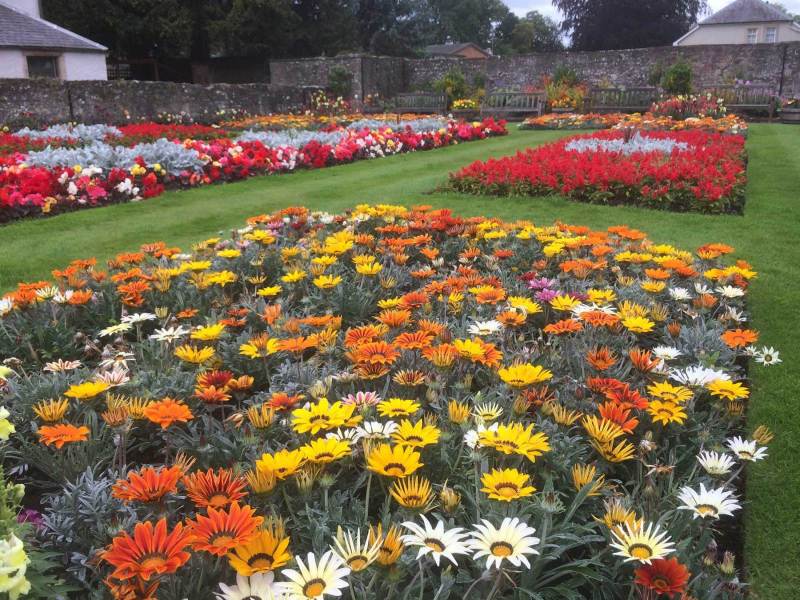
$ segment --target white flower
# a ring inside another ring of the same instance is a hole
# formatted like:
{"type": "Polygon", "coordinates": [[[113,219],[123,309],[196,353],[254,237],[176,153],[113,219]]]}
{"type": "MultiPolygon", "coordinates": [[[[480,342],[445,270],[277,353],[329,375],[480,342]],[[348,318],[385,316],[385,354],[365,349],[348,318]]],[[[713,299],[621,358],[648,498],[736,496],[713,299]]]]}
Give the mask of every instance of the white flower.
{"type": "Polygon", "coordinates": [[[611,305],[602,305],[581,303],[572,308],[571,312],[576,316],[580,316],[585,312],[600,312],[606,314],[617,314],[617,309],[611,305]]]}
{"type": "Polygon", "coordinates": [[[106,358],[99,363],[99,367],[105,369],[109,369],[118,367],[127,368],[129,362],[135,362],[134,354],[129,352],[116,352],[113,356],[106,358]]]}
{"type": "Polygon", "coordinates": [[[14,307],[13,301],[9,298],[0,298],[0,317],[4,316],[12,311],[14,307]]]}
{"type": "Polygon", "coordinates": [[[745,295],[745,291],[738,287],[734,286],[727,285],[715,288],[715,291],[721,295],[726,298],[733,298],[742,297],[745,295]]]}
{"type": "Polygon", "coordinates": [[[687,386],[704,386],[713,381],[721,379],[726,381],[731,379],[729,375],[724,372],[698,365],[699,366],[691,366],[684,369],[673,369],[670,373],[669,377],[687,386]]]}
{"type": "Polygon", "coordinates": [[[713,294],[713,291],[705,283],[698,282],[694,285],[696,293],[700,295],[707,294],[713,294]]]}
{"type": "Polygon", "coordinates": [[[741,508],[740,504],[736,500],[733,496],[733,492],[720,488],[707,490],[701,482],[699,492],[697,492],[690,487],[683,487],[677,497],[684,505],[677,507],[682,510],[692,510],[694,518],[702,517],[700,518],[710,517],[716,519],[723,515],[732,515],[734,510],[741,508]]]}
{"type": "Polygon", "coordinates": [[[469,448],[474,449],[477,444],[479,439],[479,435],[478,431],[471,429],[464,434],[464,442],[469,448]]]}
{"type": "Polygon", "coordinates": [[[471,335],[484,336],[492,335],[503,329],[503,324],[495,320],[488,320],[486,321],[476,321],[471,325],[469,326],[468,331],[471,335]]]}
{"type": "Polygon", "coordinates": [[[687,301],[691,299],[691,295],[687,289],[680,287],[675,287],[668,290],[670,296],[673,300],[680,301],[687,301]]]}
{"type": "Polygon", "coordinates": [[[299,556],[295,558],[299,570],[289,569],[283,570],[282,574],[291,580],[284,584],[288,600],[301,600],[321,598],[326,595],[341,596],[340,590],[349,586],[344,578],[350,574],[351,570],[345,566],[340,557],[329,550],[319,558],[319,562],[313,553],[309,553],[306,558],[307,566],[299,556]]]}
{"type": "Polygon", "coordinates": [[[255,573],[249,578],[242,575],[236,575],[237,586],[229,586],[223,583],[218,584],[222,593],[215,593],[217,600],[282,600],[286,597],[284,588],[282,584],[274,582],[274,574],[271,572],[255,573]]]}
{"type": "Polygon", "coordinates": [[[744,312],[734,307],[728,307],[727,311],[721,318],[724,320],[733,321],[739,323],[747,321],[747,317],[744,312]]]}
{"type": "Polygon", "coordinates": [[[730,472],[735,465],[735,462],[728,454],[711,451],[702,451],[697,455],[697,460],[707,473],[713,476],[721,476],[730,472]]]}
{"type": "Polygon", "coordinates": [[[101,337],[110,337],[120,333],[126,332],[132,329],[132,325],[128,323],[122,322],[121,323],[107,327],[99,332],[98,335],[101,337]]]}
{"type": "Polygon", "coordinates": [[[36,295],[38,299],[45,300],[52,299],[59,291],[58,287],[52,286],[41,288],[36,290],[36,295]]]}
{"type": "Polygon", "coordinates": [[[383,423],[376,421],[366,421],[360,426],[356,428],[358,439],[366,438],[367,439],[388,439],[399,427],[396,422],[390,420],[383,423]]]}
{"type": "Polygon", "coordinates": [[[767,447],[758,447],[756,441],[750,440],[745,440],[738,436],[727,440],[727,447],[741,460],[751,462],[757,461],[767,457],[767,447]]]}
{"type": "Polygon", "coordinates": [[[346,442],[351,445],[361,439],[362,436],[360,435],[358,430],[354,428],[349,428],[343,429],[339,428],[334,432],[328,432],[325,437],[328,439],[334,439],[346,442]]]}
{"type": "Polygon", "coordinates": [[[190,330],[182,326],[171,327],[154,330],[156,331],[148,338],[161,342],[166,342],[168,343],[176,341],[188,334],[190,330]]]}
{"type": "Polygon", "coordinates": [[[674,543],[669,540],[667,532],[661,532],[659,526],[652,523],[646,525],[644,521],[640,521],[631,526],[631,522],[625,523],[625,527],[618,527],[611,530],[614,541],[609,545],[618,551],[613,555],[624,557],[625,562],[636,561],[650,565],[652,560],[660,559],[674,552],[674,543]]]}
{"type": "Polygon", "coordinates": [[[773,347],[763,347],[755,353],[755,361],[763,365],[768,366],[781,363],[782,361],[779,357],[779,352],[774,349],[773,347]]]}
{"type": "Polygon", "coordinates": [[[64,372],[77,369],[81,367],[82,363],[79,361],[66,361],[59,359],[58,361],[46,363],[42,371],[55,373],[58,372],[64,372]]]}
{"type": "Polygon", "coordinates": [[[652,351],[654,356],[658,357],[663,361],[669,360],[673,360],[678,357],[682,356],[682,352],[675,347],[667,346],[656,346],[652,351]]]}
{"type": "Polygon", "coordinates": [[[458,527],[446,530],[443,521],[438,521],[434,527],[423,514],[421,517],[424,527],[412,521],[403,522],[403,526],[413,533],[401,536],[402,541],[407,545],[421,547],[416,558],[418,559],[429,553],[438,567],[440,563],[440,558],[444,557],[457,566],[456,554],[468,554],[469,549],[465,543],[465,539],[468,535],[463,528],[458,527]]]}
{"type": "Polygon", "coordinates": [[[512,565],[519,567],[522,563],[528,568],[532,567],[525,555],[539,554],[535,547],[541,540],[534,536],[535,529],[521,522],[519,518],[506,517],[502,522],[499,528],[495,528],[490,522],[484,519],[481,524],[476,524],[473,536],[468,543],[475,552],[473,557],[476,561],[483,557],[487,557],[487,570],[494,565],[499,568],[504,560],[508,560],[512,565]]]}
{"type": "Polygon", "coordinates": [[[122,317],[121,322],[124,323],[134,324],[138,323],[157,319],[157,315],[150,313],[133,313],[135,314],[126,315],[122,317]]]}
{"type": "Polygon", "coordinates": [[[116,366],[110,371],[106,371],[94,376],[93,380],[104,382],[112,386],[120,386],[130,381],[130,377],[128,371],[123,367],[116,366]]]}

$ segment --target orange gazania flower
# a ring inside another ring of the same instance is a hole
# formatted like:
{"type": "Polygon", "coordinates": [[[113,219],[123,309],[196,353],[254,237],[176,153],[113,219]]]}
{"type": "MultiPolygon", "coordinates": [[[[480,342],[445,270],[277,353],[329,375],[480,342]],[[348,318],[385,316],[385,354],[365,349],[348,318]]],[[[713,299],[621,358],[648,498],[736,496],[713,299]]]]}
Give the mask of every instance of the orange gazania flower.
{"type": "Polygon", "coordinates": [[[204,387],[206,388],[199,387],[195,389],[195,397],[209,404],[219,404],[230,401],[231,397],[226,391],[225,388],[218,388],[214,386],[204,387]]]}
{"type": "Polygon", "coordinates": [[[202,388],[209,387],[225,388],[232,379],[234,374],[230,371],[224,370],[210,370],[200,373],[197,377],[196,381],[198,386],[202,388]]]}
{"type": "Polygon", "coordinates": [[[564,319],[548,325],[544,329],[545,332],[555,335],[559,335],[573,333],[580,331],[583,327],[581,323],[573,319],[564,319]]]}
{"type": "Polygon", "coordinates": [[[481,289],[475,294],[475,301],[480,304],[495,304],[505,299],[506,295],[505,291],[501,288],[497,288],[492,286],[488,286],[481,289]]]}
{"type": "Polygon", "coordinates": [[[587,352],[587,360],[592,367],[599,371],[604,371],[614,366],[617,362],[617,358],[614,352],[607,346],[603,346],[587,352]]]}
{"type": "Polygon", "coordinates": [[[400,348],[409,350],[418,349],[423,349],[431,345],[432,336],[428,332],[422,331],[417,331],[415,332],[405,332],[401,334],[394,339],[393,344],[400,348]]]}
{"type": "Polygon", "coordinates": [[[189,308],[181,311],[176,314],[177,319],[188,319],[192,318],[198,314],[199,310],[194,308],[189,308]]]}
{"type": "Polygon", "coordinates": [[[400,304],[401,308],[413,309],[421,306],[428,302],[428,297],[426,293],[418,291],[410,292],[402,296],[400,304]]]}
{"type": "Polygon", "coordinates": [[[349,348],[353,348],[365,343],[376,341],[386,332],[387,328],[382,325],[367,325],[348,329],[345,335],[344,345],[349,348]]]}
{"type": "Polygon", "coordinates": [[[168,428],[174,421],[187,422],[193,418],[193,414],[187,405],[180,401],[168,397],[159,401],[153,402],[148,405],[144,412],[144,416],[150,421],[159,425],[164,429],[168,428]]]}
{"type": "Polygon", "coordinates": [[[152,522],[136,523],[133,538],[125,531],[114,538],[109,548],[101,553],[101,558],[115,567],[112,578],[126,580],[135,577],[147,581],[153,576],[174,572],[189,560],[191,554],[184,550],[192,542],[192,534],[179,522],[172,531],[168,532],[166,519],[162,518],[154,526],[152,522]]]}
{"type": "Polygon", "coordinates": [[[524,324],[526,320],[526,315],[515,310],[509,310],[507,311],[503,311],[497,314],[496,319],[507,327],[518,327],[524,324]]]}
{"type": "Polygon", "coordinates": [[[625,433],[631,434],[639,422],[637,418],[630,418],[630,414],[631,410],[623,407],[613,402],[605,402],[598,407],[600,416],[604,419],[611,421],[620,426],[625,433]]]}
{"type": "Polygon", "coordinates": [[[278,350],[299,354],[301,354],[309,349],[316,348],[318,344],[318,339],[317,335],[310,335],[306,337],[301,336],[293,338],[282,339],[278,341],[278,350]]]}
{"type": "Polygon", "coordinates": [[[90,431],[88,427],[61,423],[61,424],[40,427],[37,433],[40,437],[40,441],[46,445],[55,445],[59,450],[67,443],[86,441],[90,431]]]}
{"type": "Polygon", "coordinates": [[[629,351],[629,357],[635,368],[641,372],[646,373],[650,372],[660,364],[661,360],[658,358],[653,358],[651,351],[637,348],[634,348],[629,351]]]}
{"type": "Polygon", "coordinates": [[[382,341],[363,344],[357,347],[354,354],[357,363],[365,363],[375,365],[390,365],[399,357],[399,353],[392,344],[382,341]]]}
{"type": "Polygon", "coordinates": [[[653,591],[660,595],[678,596],[684,593],[690,576],[688,569],[675,558],[666,559],[662,558],[653,560],[650,564],[641,566],[634,571],[636,584],[653,591]]]}
{"type": "Polygon", "coordinates": [[[274,392],[267,404],[271,408],[278,411],[287,410],[293,406],[304,397],[302,394],[294,395],[290,395],[283,392],[274,392]]]}
{"type": "Polygon", "coordinates": [[[223,556],[238,546],[246,543],[252,539],[257,533],[258,528],[263,521],[262,517],[254,516],[255,510],[247,505],[240,507],[237,502],[233,502],[227,511],[223,509],[208,508],[208,516],[198,514],[195,520],[187,522],[194,537],[193,549],[208,552],[217,556],[223,556]]]}
{"type": "Polygon", "coordinates": [[[649,404],[648,398],[644,397],[637,391],[633,389],[627,384],[622,384],[610,389],[606,389],[603,393],[607,399],[626,409],[635,408],[642,410],[647,408],[649,404]]]}
{"type": "Polygon", "coordinates": [[[590,326],[597,327],[608,327],[610,328],[616,326],[621,320],[618,315],[612,314],[597,310],[583,311],[579,316],[579,319],[590,326]]]}
{"type": "Polygon", "coordinates": [[[390,369],[386,365],[378,364],[363,363],[356,366],[354,370],[356,375],[360,378],[370,380],[382,377],[389,373],[390,369]]]}
{"type": "Polygon", "coordinates": [[[724,332],[721,337],[725,344],[732,349],[744,347],[757,341],[758,339],[758,332],[746,329],[735,329],[724,332]]]}
{"type": "Polygon", "coordinates": [[[228,469],[219,469],[216,473],[212,468],[205,472],[200,471],[184,476],[183,481],[189,499],[199,508],[211,507],[220,508],[239,500],[246,495],[245,488],[246,484],[244,479],[233,475],[232,471],[228,469]]]}
{"type": "Polygon", "coordinates": [[[391,328],[398,328],[403,326],[411,317],[411,311],[404,309],[387,309],[382,311],[376,318],[377,321],[391,328]]]}
{"type": "Polygon", "coordinates": [[[112,496],[126,502],[158,502],[167,494],[174,493],[177,489],[177,484],[183,473],[182,469],[177,466],[157,468],[150,467],[143,468],[139,472],[133,471],[129,473],[127,479],[119,479],[113,487],[112,496]]]}
{"type": "Polygon", "coordinates": [[[71,305],[83,305],[89,302],[93,298],[94,292],[90,290],[75,290],[69,298],[67,302],[71,305]]]}

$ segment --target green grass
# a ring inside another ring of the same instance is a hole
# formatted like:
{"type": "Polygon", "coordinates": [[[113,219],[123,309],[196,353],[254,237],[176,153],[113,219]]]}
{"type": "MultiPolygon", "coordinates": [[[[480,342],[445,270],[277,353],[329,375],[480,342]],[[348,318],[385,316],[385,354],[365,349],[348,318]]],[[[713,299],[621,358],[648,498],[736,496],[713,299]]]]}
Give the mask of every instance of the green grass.
{"type": "Polygon", "coordinates": [[[179,247],[240,225],[246,217],[289,205],[336,211],[364,202],[423,203],[449,207],[464,215],[484,214],[508,219],[525,218],[546,224],[555,220],[600,227],[623,223],[647,231],[652,239],[692,249],[708,241],[726,242],[736,247],[738,256],[750,261],[760,273],[750,292],[755,328],[761,331],[761,341],[780,349],[784,364],[774,367],[753,369],[750,427],[764,422],[776,433],[769,459],[748,469],[745,556],[755,599],[766,600],[793,600],[798,597],[800,553],[800,463],[794,450],[800,442],[800,345],[793,339],[800,309],[800,127],[776,125],[752,125],[748,148],[750,158],[747,203],[744,216],[710,216],[575,204],[560,198],[514,199],[427,193],[445,180],[447,173],[473,160],[502,155],[564,135],[559,132],[515,132],[509,136],[438,150],[283,176],[255,178],[243,182],[167,194],[144,202],[78,212],[43,220],[31,220],[0,227],[0,291],[21,281],[48,277],[50,271],[77,257],[97,256],[101,260],[158,239],[179,247]]]}

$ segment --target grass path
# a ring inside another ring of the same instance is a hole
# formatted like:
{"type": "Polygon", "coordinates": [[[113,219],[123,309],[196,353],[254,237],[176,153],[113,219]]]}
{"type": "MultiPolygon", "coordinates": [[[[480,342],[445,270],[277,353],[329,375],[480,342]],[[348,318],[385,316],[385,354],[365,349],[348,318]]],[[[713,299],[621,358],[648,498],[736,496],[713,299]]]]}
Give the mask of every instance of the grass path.
{"type": "Polygon", "coordinates": [[[751,427],[764,422],[777,434],[768,460],[749,470],[746,516],[746,557],[754,598],[761,600],[796,600],[800,584],[800,463],[796,449],[800,444],[800,346],[794,338],[800,315],[800,127],[777,125],[753,125],[748,143],[749,167],[748,198],[744,216],[710,216],[669,213],[633,208],[593,206],[569,202],[561,198],[508,199],[427,192],[445,180],[447,173],[473,160],[513,153],[516,149],[561,137],[561,132],[513,132],[510,136],[419,153],[284,176],[260,177],[237,183],[166,194],[145,202],[84,211],[44,220],[33,220],[0,227],[0,290],[11,288],[17,281],[47,278],[50,271],[74,258],[92,256],[103,259],[157,239],[186,248],[195,241],[241,225],[246,217],[290,205],[337,211],[362,202],[423,203],[449,207],[463,215],[485,214],[508,219],[527,218],[544,224],[556,220],[599,227],[623,223],[647,231],[652,239],[691,249],[711,240],[735,245],[738,256],[750,261],[761,274],[752,287],[753,326],[761,331],[763,342],[780,349],[784,364],[769,369],[755,368],[750,413],[751,427]]]}

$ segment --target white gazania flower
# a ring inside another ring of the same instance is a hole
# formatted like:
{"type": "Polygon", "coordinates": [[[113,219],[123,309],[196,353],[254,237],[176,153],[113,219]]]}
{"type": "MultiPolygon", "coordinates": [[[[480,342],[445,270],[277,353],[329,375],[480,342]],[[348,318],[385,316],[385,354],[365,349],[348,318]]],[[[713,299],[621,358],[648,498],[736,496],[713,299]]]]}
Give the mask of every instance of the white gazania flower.
{"type": "Polygon", "coordinates": [[[704,283],[696,282],[694,286],[696,293],[700,295],[707,294],[713,294],[713,290],[704,283]]]}
{"type": "Polygon", "coordinates": [[[666,532],[661,532],[659,527],[652,522],[645,527],[644,521],[640,521],[632,527],[630,522],[626,522],[623,527],[616,527],[611,530],[614,541],[609,545],[618,551],[614,555],[624,557],[624,561],[638,561],[649,565],[654,560],[662,558],[674,552],[674,544],[668,540],[666,532]]]}
{"type": "Polygon", "coordinates": [[[370,391],[360,391],[355,394],[349,394],[340,399],[343,404],[354,405],[360,408],[362,407],[373,406],[379,403],[382,399],[377,393],[370,391]]]}
{"type": "Polygon", "coordinates": [[[700,464],[707,473],[713,476],[721,476],[725,475],[731,471],[736,464],[732,457],[724,453],[719,453],[712,451],[702,451],[698,454],[697,459],[700,464]]]}
{"type": "Polygon", "coordinates": [[[99,367],[103,369],[111,369],[118,366],[124,368],[128,368],[128,362],[135,362],[135,357],[133,353],[121,351],[115,353],[112,357],[106,358],[99,363],[99,367]]]}
{"type": "Polygon", "coordinates": [[[697,366],[691,366],[684,369],[675,369],[671,371],[669,377],[687,386],[704,386],[713,381],[722,379],[726,381],[730,380],[730,376],[724,372],[699,365],[697,366]]]}
{"type": "Polygon", "coordinates": [[[725,298],[733,298],[742,297],[745,295],[745,291],[738,287],[734,286],[727,285],[715,288],[715,291],[725,298]]]}
{"type": "Polygon", "coordinates": [[[129,382],[130,380],[130,375],[126,368],[117,365],[110,371],[105,371],[92,377],[94,381],[103,382],[113,386],[119,386],[129,382]]]}
{"type": "Polygon", "coordinates": [[[149,313],[133,313],[135,314],[126,315],[122,317],[121,322],[126,323],[134,324],[147,321],[154,320],[158,318],[155,314],[149,313]]]}
{"type": "Polygon", "coordinates": [[[680,301],[687,301],[691,299],[691,295],[689,291],[685,288],[679,287],[669,288],[668,292],[670,296],[673,300],[680,301]]]}
{"type": "Polygon", "coordinates": [[[681,351],[674,347],[661,345],[655,347],[652,351],[653,355],[659,358],[663,361],[669,360],[673,360],[682,355],[681,351]]]}
{"type": "Polygon", "coordinates": [[[333,541],[335,545],[331,546],[331,550],[354,572],[358,572],[364,570],[378,558],[383,540],[378,536],[371,544],[367,535],[362,542],[361,529],[357,530],[355,537],[352,532],[344,532],[340,525],[337,529],[337,534],[333,541]]]}
{"type": "Polygon", "coordinates": [[[9,298],[0,298],[0,317],[2,317],[9,313],[14,309],[14,305],[13,301],[9,298]]]}
{"type": "Polygon", "coordinates": [[[47,300],[53,298],[59,291],[58,287],[52,286],[37,289],[35,293],[37,297],[42,300],[47,300]]]}
{"type": "Polygon", "coordinates": [[[420,546],[417,556],[417,560],[429,553],[438,567],[442,556],[457,566],[455,555],[469,553],[469,549],[465,541],[468,535],[463,528],[458,527],[446,530],[443,522],[439,521],[433,527],[424,515],[421,515],[423,526],[411,521],[404,522],[403,526],[413,533],[401,536],[402,541],[409,546],[420,546]]]}
{"type": "Polygon", "coordinates": [[[360,426],[356,428],[358,439],[388,439],[399,427],[396,422],[389,420],[384,423],[377,421],[366,421],[360,426]]]}
{"type": "Polygon", "coordinates": [[[693,518],[703,518],[710,517],[714,519],[718,518],[723,515],[732,515],[734,510],[742,508],[733,495],[733,492],[726,490],[722,487],[714,489],[708,489],[701,483],[699,492],[697,492],[690,487],[683,487],[678,495],[679,500],[684,504],[678,508],[682,510],[690,510],[694,512],[693,518]]]}
{"type": "Polygon", "coordinates": [[[751,462],[757,461],[767,457],[767,447],[758,447],[756,441],[752,440],[745,440],[738,436],[727,439],[727,447],[741,460],[751,462]]]}
{"type": "Polygon", "coordinates": [[[72,361],[65,361],[62,359],[53,362],[49,362],[45,364],[43,371],[55,373],[60,372],[64,372],[77,369],[81,367],[82,363],[76,360],[72,361]]]}
{"type": "Polygon", "coordinates": [[[571,311],[577,318],[585,312],[601,312],[607,314],[617,314],[617,309],[611,305],[604,305],[580,303],[571,309],[571,311]]]}
{"type": "Polygon", "coordinates": [[[479,435],[478,431],[471,429],[464,434],[464,442],[469,448],[474,449],[477,444],[479,439],[479,435]]]}
{"type": "Polygon", "coordinates": [[[351,569],[345,566],[341,558],[329,550],[321,556],[318,561],[313,553],[309,553],[306,558],[307,566],[299,556],[295,558],[299,570],[284,569],[282,573],[291,581],[284,583],[287,600],[321,599],[326,595],[341,596],[340,590],[349,586],[345,579],[350,574],[351,569]]]}
{"type": "Polygon", "coordinates": [[[218,584],[222,593],[215,593],[217,600],[284,600],[286,597],[284,589],[284,584],[274,583],[274,572],[258,572],[249,577],[238,574],[236,578],[237,584],[233,586],[229,586],[223,583],[218,584]]]}
{"type": "Polygon", "coordinates": [[[346,428],[344,429],[340,428],[333,432],[328,432],[325,437],[328,439],[334,439],[352,444],[360,440],[362,436],[361,436],[356,428],[346,428]]]}
{"type": "Polygon", "coordinates": [[[110,337],[116,335],[120,333],[126,332],[132,329],[132,325],[128,323],[122,322],[121,323],[107,327],[99,332],[98,335],[101,337],[110,337]]]}
{"type": "Polygon", "coordinates": [[[477,560],[485,556],[487,560],[487,570],[495,565],[499,568],[504,560],[508,560],[512,565],[519,567],[522,563],[530,569],[530,564],[525,555],[539,554],[535,547],[541,540],[534,536],[535,529],[521,522],[519,518],[506,517],[502,522],[499,528],[495,528],[490,522],[484,519],[481,524],[476,524],[473,536],[469,541],[469,545],[475,552],[473,558],[477,560]]]}
{"type": "Polygon", "coordinates": [[[52,297],[52,302],[58,304],[67,304],[74,293],[74,290],[66,290],[62,292],[60,291],[52,297]]]}
{"type": "Polygon", "coordinates": [[[468,327],[468,331],[471,335],[484,336],[495,334],[503,329],[503,324],[496,320],[489,320],[485,321],[476,321],[468,327]]]}
{"type": "Polygon", "coordinates": [[[189,329],[182,326],[171,327],[154,330],[156,331],[148,338],[161,342],[171,343],[176,341],[187,335],[190,331],[189,329]]]}
{"type": "Polygon", "coordinates": [[[473,410],[473,414],[479,421],[484,423],[493,421],[499,418],[503,412],[503,408],[496,402],[484,402],[475,406],[473,410]]]}
{"type": "Polygon", "coordinates": [[[723,320],[732,321],[736,323],[741,323],[747,321],[747,317],[744,312],[734,307],[728,307],[727,312],[720,318],[723,320]]]}
{"type": "Polygon", "coordinates": [[[766,366],[778,364],[783,361],[779,358],[779,352],[773,348],[764,346],[754,354],[756,362],[766,366]]]}

